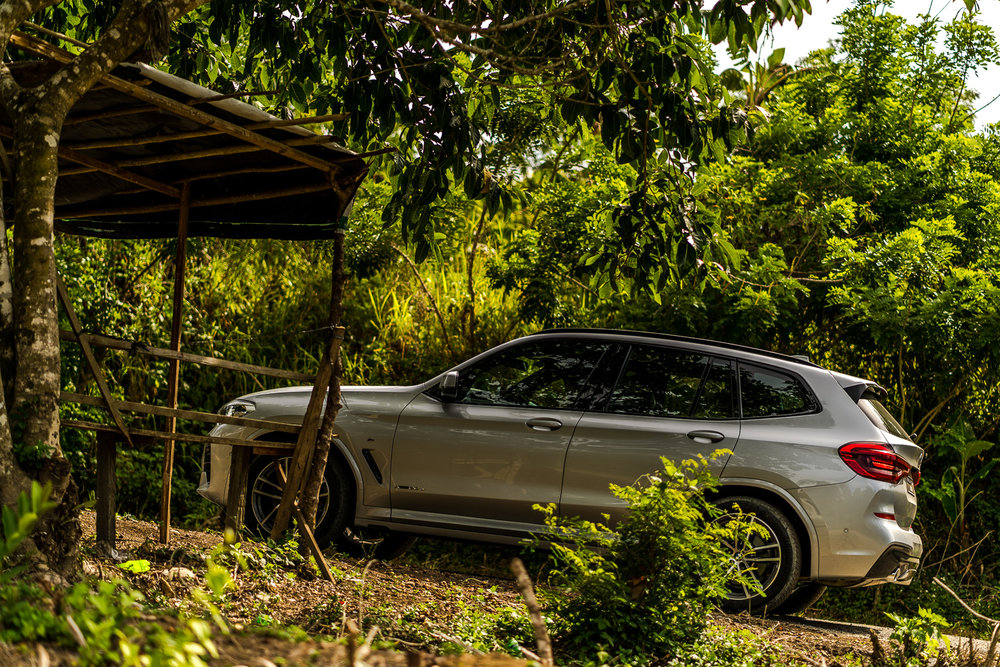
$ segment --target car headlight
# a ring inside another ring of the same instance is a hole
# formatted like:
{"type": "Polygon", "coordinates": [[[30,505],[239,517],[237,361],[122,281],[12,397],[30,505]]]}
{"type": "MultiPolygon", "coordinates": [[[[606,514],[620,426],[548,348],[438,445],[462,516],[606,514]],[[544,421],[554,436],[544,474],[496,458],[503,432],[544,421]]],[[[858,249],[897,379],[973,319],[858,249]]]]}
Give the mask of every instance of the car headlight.
{"type": "Polygon", "coordinates": [[[231,417],[242,417],[254,412],[256,408],[255,404],[251,401],[241,399],[237,399],[226,404],[219,410],[218,414],[231,417]]]}

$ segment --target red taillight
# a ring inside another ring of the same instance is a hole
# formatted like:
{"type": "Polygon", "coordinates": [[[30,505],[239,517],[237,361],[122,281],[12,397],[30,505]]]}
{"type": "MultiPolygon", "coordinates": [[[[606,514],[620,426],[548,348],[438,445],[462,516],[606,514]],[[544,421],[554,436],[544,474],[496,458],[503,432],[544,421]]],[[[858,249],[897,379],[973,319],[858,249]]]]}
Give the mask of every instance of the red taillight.
{"type": "MultiPolygon", "coordinates": [[[[838,450],[839,454],[844,461],[853,471],[862,476],[896,484],[911,473],[911,467],[908,462],[883,443],[856,442],[844,445],[838,450]]],[[[919,480],[919,471],[916,476],[919,480]]]]}
{"type": "Polygon", "coordinates": [[[919,469],[914,467],[910,471],[910,476],[912,480],[914,486],[919,485],[921,478],[921,473],[919,469]]]}

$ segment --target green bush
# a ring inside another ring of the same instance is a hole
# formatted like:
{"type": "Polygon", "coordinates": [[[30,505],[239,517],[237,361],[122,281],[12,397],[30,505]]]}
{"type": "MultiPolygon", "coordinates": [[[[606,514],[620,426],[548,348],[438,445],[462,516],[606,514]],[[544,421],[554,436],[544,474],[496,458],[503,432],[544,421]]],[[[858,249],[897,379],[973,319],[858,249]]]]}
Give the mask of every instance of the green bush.
{"type": "Polygon", "coordinates": [[[547,513],[546,522],[552,534],[555,565],[551,589],[542,591],[551,619],[556,650],[561,659],[642,664],[678,655],[702,635],[715,600],[725,596],[731,574],[732,544],[746,544],[746,524],[741,521],[718,522],[719,511],[705,499],[705,493],[717,485],[704,458],[675,464],[662,458],[662,470],[626,487],[611,486],[612,492],[627,503],[629,514],[613,531],[602,524],[556,516],[554,505],[541,509],[547,513]]]}

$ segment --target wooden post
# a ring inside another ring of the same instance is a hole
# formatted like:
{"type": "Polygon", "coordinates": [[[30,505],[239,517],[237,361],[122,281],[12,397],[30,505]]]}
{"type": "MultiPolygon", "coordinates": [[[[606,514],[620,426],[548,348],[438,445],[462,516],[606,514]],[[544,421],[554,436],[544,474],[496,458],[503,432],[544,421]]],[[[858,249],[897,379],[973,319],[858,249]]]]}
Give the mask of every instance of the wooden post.
{"type": "MultiPolygon", "coordinates": [[[[184,183],[181,192],[181,205],[178,223],[177,246],[176,250],[171,338],[171,351],[180,352],[182,324],[183,303],[185,288],[185,271],[188,224],[190,204],[190,183],[184,183]]],[[[170,512],[173,461],[175,444],[173,440],[169,440],[164,443],[163,475],[161,493],[160,533],[159,538],[162,544],[168,544],[171,517],[170,512]]],[[[178,360],[171,360],[169,365],[167,407],[176,410],[178,403],[179,379],[180,364],[178,360]]],[[[173,434],[176,430],[176,417],[168,417],[165,431],[173,434]]]]}
{"type": "Polygon", "coordinates": [[[339,353],[340,345],[344,337],[344,327],[338,327],[333,331],[329,346],[323,357],[314,384],[312,392],[289,468],[288,481],[284,488],[271,533],[271,538],[277,540],[287,527],[295,506],[295,501],[305,481],[307,469],[311,462],[316,439],[333,369],[333,361],[339,353]]]}
{"type": "Polygon", "coordinates": [[[249,469],[249,463],[251,451],[249,447],[235,446],[232,449],[226,510],[226,528],[231,528],[238,534],[243,530],[247,491],[247,480],[249,469]]]}
{"type": "Polygon", "coordinates": [[[97,432],[97,480],[96,503],[96,540],[99,553],[112,553],[115,547],[116,539],[116,446],[117,434],[110,432],[97,432]]]}
{"type": "Polygon", "coordinates": [[[95,380],[102,398],[116,426],[128,444],[132,445],[130,434],[117,407],[116,403],[112,397],[103,372],[91,348],[88,335],[83,332],[82,326],[73,308],[67,291],[60,277],[57,274],[56,281],[58,299],[62,304],[76,339],[80,346],[90,370],[95,380]]]}

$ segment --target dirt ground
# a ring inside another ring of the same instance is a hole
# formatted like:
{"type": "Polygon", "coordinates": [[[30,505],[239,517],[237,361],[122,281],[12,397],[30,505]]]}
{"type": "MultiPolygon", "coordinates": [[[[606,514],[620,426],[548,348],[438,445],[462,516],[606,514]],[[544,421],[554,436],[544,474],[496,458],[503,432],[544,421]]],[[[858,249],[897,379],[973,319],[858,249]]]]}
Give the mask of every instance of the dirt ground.
{"type": "MultiPolygon", "coordinates": [[[[159,545],[157,524],[121,518],[117,521],[116,555],[99,557],[94,550],[94,514],[83,512],[85,573],[105,579],[126,576],[150,601],[165,607],[192,611],[191,590],[205,587],[206,558],[215,551],[215,560],[227,567],[235,585],[218,606],[234,633],[217,641],[221,655],[215,664],[256,666],[349,664],[463,667],[470,665],[524,663],[502,655],[474,656],[476,648],[489,652],[509,648],[490,644],[490,633],[484,632],[484,642],[475,648],[457,635],[474,636],[485,619],[523,617],[524,605],[511,577],[462,573],[424,565],[358,560],[332,555],[327,558],[336,582],[320,579],[290,553],[247,542],[240,549],[242,560],[220,554],[221,534],[173,529],[169,546],[159,545]],[[348,655],[344,643],[335,641],[352,631],[355,625],[358,643],[375,626],[380,627],[376,638],[405,651],[376,651],[362,660],[360,655],[348,655]],[[118,566],[123,560],[149,560],[149,571],[130,574],[118,566]],[[439,656],[442,646],[466,655],[439,656]],[[305,631],[293,637],[284,626],[295,625],[305,631]]],[[[786,618],[763,619],[717,613],[710,619],[717,627],[747,630],[777,648],[784,665],[870,665],[873,644],[866,629],[786,618]]],[[[12,653],[0,643],[0,664],[42,665],[64,663],[70,656],[12,653]]],[[[532,645],[529,627],[524,645],[532,645]]],[[[495,562],[489,570],[503,572],[495,562]]]]}

